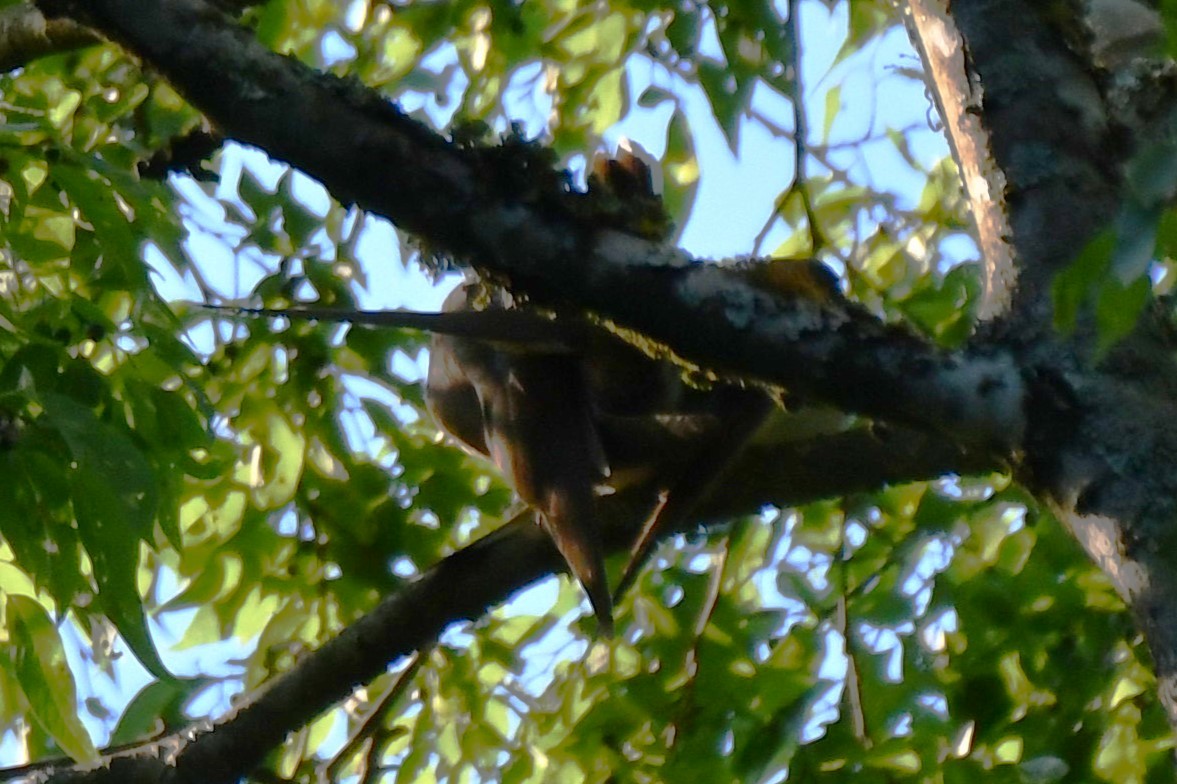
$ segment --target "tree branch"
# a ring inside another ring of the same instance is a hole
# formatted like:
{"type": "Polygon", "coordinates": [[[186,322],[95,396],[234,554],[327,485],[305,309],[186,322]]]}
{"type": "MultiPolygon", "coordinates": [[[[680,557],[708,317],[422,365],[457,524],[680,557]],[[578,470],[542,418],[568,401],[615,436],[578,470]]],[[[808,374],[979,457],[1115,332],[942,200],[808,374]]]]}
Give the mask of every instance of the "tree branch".
{"type": "Polygon", "coordinates": [[[1004,174],[1010,237],[1020,265],[1013,317],[1006,328],[1024,338],[1043,338],[1054,344],[1051,289],[1056,274],[1071,262],[1091,237],[1111,221],[1119,204],[1121,147],[1114,144],[1114,124],[1109,121],[1094,67],[1073,50],[1043,9],[1012,0],[968,0],[952,3],[952,15],[967,43],[971,78],[984,92],[977,110],[989,134],[992,157],[1004,174]]]}
{"type": "Polygon", "coordinates": [[[978,111],[981,100],[979,86],[971,83],[967,72],[964,43],[943,0],[907,0],[904,17],[912,42],[923,61],[933,99],[944,126],[946,138],[960,172],[969,212],[972,217],[983,262],[983,294],[978,309],[979,319],[990,319],[1001,315],[1009,306],[1017,274],[1008,239],[1010,232],[1006,215],[1004,174],[994,163],[990,149],[989,137],[978,111]]]}
{"type": "Polygon", "coordinates": [[[562,177],[546,166],[534,176],[537,160],[548,161],[541,149],[518,143],[490,149],[453,145],[368,90],[321,74],[262,48],[248,33],[201,0],[95,0],[85,6],[88,21],[154,65],[228,136],[259,147],[322,181],[336,197],[387,217],[437,249],[508,279],[512,286],[548,303],[571,302],[668,346],[686,361],[717,372],[775,386],[850,411],[939,430],[975,447],[1008,453],[1023,433],[1021,375],[1012,360],[998,352],[947,353],[846,303],[823,304],[768,294],[739,273],[696,262],[682,251],[599,226],[581,194],[569,192],[562,177]]]}
{"type": "Polygon", "coordinates": [[[955,0],[952,13],[967,43],[973,72],[984,88],[982,119],[990,130],[994,157],[1005,173],[1012,239],[1022,264],[1012,318],[997,328],[1016,347],[1025,367],[1034,367],[1028,398],[1025,458],[1017,472],[1018,479],[1050,507],[1112,581],[1140,624],[1155,659],[1160,700],[1174,729],[1177,725],[1177,573],[1172,557],[1177,504],[1174,457],[1177,453],[1177,390],[1171,329],[1157,326],[1158,316],[1146,311],[1134,334],[1109,351],[1093,368],[1097,334],[1086,311],[1075,334],[1061,337],[1053,328],[1052,284],[1094,234],[1110,224],[1123,196],[1123,165],[1134,149],[1144,148],[1168,131],[1122,123],[1124,114],[1168,120],[1173,90],[1139,90],[1121,107],[1103,91],[1113,83],[1102,61],[1121,39],[1100,38],[1100,31],[1083,27],[1091,20],[1071,19],[1068,30],[1041,8],[1007,0],[955,0]],[[1157,111],[1158,93],[1166,95],[1163,112],[1157,111]]]}

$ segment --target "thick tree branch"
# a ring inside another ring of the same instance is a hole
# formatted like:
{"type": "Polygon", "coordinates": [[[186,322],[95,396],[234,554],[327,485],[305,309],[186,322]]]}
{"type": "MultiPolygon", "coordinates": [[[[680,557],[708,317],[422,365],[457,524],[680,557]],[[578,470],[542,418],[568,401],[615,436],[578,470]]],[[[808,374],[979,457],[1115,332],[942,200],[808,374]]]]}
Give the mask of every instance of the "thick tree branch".
{"type": "MultiPolygon", "coordinates": [[[[1091,368],[1095,330],[1082,324],[1073,337],[1057,336],[1052,327],[1051,287],[1057,274],[1077,256],[1094,233],[1108,226],[1122,199],[1122,165],[1135,147],[1153,140],[1132,137],[1103,91],[1109,80],[1098,59],[1110,51],[1097,33],[1088,48],[1077,20],[1069,35],[1043,11],[1011,0],[956,0],[951,12],[967,42],[974,75],[985,88],[981,114],[991,134],[993,155],[1006,174],[1012,240],[1022,265],[1012,319],[998,327],[1034,370],[1027,415],[1029,424],[1019,479],[1051,507],[1117,587],[1140,624],[1155,659],[1161,702],[1177,729],[1177,565],[1173,561],[1177,487],[1173,467],[1177,454],[1177,401],[1172,336],[1146,313],[1136,333],[1111,351],[1098,368],[1091,368]]],[[[1142,117],[1156,117],[1157,92],[1140,90],[1136,97],[1143,105],[1127,108],[1142,117]]]]}
{"type": "Polygon", "coordinates": [[[738,274],[695,262],[686,253],[600,226],[556,175],[530,175],[538,151],[521,145],[490,151],[453,145],[366,90],[314,72],[264,48],[202,0],[97,0],[86,4],[87,20],[159,69],[228,136],[258,146],[321,180],[336,197],[387,217],[436,248],[508,279],[515,287],[549,303],[570,302],[671,347],[681,358],[710,370],[776,386],[860,414],[937,429],[976,447],[1008,453],[1023,432],[1021,374],[1007,355],[945,353],[848,305],[821,305],[802,299],[773,297],[738,274]]]}

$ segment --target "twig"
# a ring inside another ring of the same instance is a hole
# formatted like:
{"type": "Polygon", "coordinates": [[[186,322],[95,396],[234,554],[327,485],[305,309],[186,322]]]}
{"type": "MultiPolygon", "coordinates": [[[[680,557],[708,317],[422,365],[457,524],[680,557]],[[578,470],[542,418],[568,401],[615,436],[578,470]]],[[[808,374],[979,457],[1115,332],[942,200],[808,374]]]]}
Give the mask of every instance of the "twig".
{"type": "MultiPolygon", "coordinates": [[[[387,714],[403,696],[432,649],[432,646],[427,646],[412,654],[406,667],[390,685],[371,710],[366,718],[342,747],[325,765],[320,766],[319,779],[324,782],[337,781],[342,768],[364,743],[378,733],[387,714]]],[[[372,744],[374,749],[378,744],[372,744]]]]}
{"type": "Polygon", "coordinates": [[[840,593],[837,601],[835,622],[842,637],[847,661],[845,699],[849,713],[853,733],[865,749],[871,748],[872,744],[867,728],[861,692],[861,685],[849,627],[849,619],[848,598],[849,592],[847,564],[850,556],[847,550],[846,532],[847,518],[843,515],[839,553],[839,567],[840,593]]]}

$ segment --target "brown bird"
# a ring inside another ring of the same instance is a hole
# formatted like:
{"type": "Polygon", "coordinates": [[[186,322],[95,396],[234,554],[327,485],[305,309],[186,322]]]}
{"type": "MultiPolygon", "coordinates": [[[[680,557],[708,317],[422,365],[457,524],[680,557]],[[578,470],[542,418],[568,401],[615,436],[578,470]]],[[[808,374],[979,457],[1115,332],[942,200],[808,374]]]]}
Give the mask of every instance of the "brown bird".
{"type": "MultiPolygon", "coordinates": [[[[335,320],[373,327],[406,327],[433,331],[426,391],[427,404],[439,424],[467,447],[491,458],[548,531],[573,574],[584,585],[604,635],[612,635],[612,607],[634,579],[661,533],[678,528],[718,484],[776,407],[771,397],[760,390],[721,385],[703,391],[685,384],[678,366],[649,357],[606,330],[581,319],[550,320],[528,310],[510,307],[503,292],[472,282],[456,289],[445,301],[442,313],[348,311],[310,306],[288,309],[211,308],[243,315],[335,320]],[[662,499],[645,520],[615,594],[610,597],[596,512],[597,490],[607,484],[613,489],[654,488],[662,499]]],[[[732,271],[767,292],[831,305],[841,300],[837,279],[818,261],[774,260],[739,266],[732,271]]]]}
{"type": "MultiPolygon", "coordinates": [[[[582,359],[576,351],[557,342],[547,345],[544,340],[505,343],[435,333],[432,342],[427,387],[428,406],[442,427],[470,448],[492,459],[522,499],[536,510],[539,519],[590,598],[603,635],[612,635],[612,605],[594,508],[596,488],[608,473],[597,432],[582,359]]],[[[443,311],[469,309],[480,288],[474,283],[459,288],[446,299],[443,311]]]]}
{"type": "MultiPolygon", "coordinates": [[[[502,292],[485,290],[481,284],[466,284],[449,295],[442,309],[448,315],[471,311],[479,297],[487,300],[481,335],[434,332],[426,397],[433,415],[444,429],[475,451],[491,457],[554,540],[576,578],[585,586],[604,635],[612,634],[612,607],[634,580],[661,533],[678,528],[717,485],[776,407],[772,398],[763,391],[723,385],[704,390],[686,385],[676,365],[649,357],[607,331],[582,320],[549,321],[527,311],[507,309],[502,292]],[[663,499],[641,526],[615,594],[609,592],[596,510],[597,488],[607,484],[614,490],[643,485],[655,487],[663,499]],[[688,440],[677,439],[680,454],[664,455],[658,447],[674,429],[692,433],[688,440]]],[[[740,271],[757,285],[783,295],[829,302],[836,294],[836,280],[817,262],[781,262],[740,271]]]]}

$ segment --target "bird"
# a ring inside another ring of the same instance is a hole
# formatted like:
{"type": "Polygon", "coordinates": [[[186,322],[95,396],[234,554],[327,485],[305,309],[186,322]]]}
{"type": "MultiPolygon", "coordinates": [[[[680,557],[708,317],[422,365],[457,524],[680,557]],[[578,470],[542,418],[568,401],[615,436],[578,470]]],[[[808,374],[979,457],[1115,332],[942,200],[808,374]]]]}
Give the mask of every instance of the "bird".
{"type": "MultiPolygon", "coordinates": [[[[238,316],[267,316],[348,322],[368,327],[408,327],[432,332],[425,395],[427,407],[440,427],[471,451],[490,458],[523,501],[531,507],[588,596],[603,636],[613,636],[613,608],[637,575],[661,533],[677,529],[720,482],[742,452],[770,420],[780,401],[766,390],[721,382],[701,388],[685,382],[680,368],[669,360],[653,358],[585,317],[549,318],[515,303],[503,288],[475,279],[456,287],[444,301],[441,313],[345,310],[312,306],[282,309],[205,306],[238,316]],[[629,561],[613,594],[609,592],[597,506],[599,495],[634,487],[655,488],[659,501],[643,520],[637,520],[629,561]]],[[[837,278],[817,260],[773,260],[742,264],[730,269],[755,287],[777,296],[807,299],[828,306],[842,302],[837,278]]]]}
{"type": "MultiPolygon", "coordinates": [[[[612,604],[599,528],[595,514],[596,489],[609,473],[597,429],[582,355],[572,347],[537,334],[536,341],[500,341],[435,333],[432,337],[426,387],[426,405],[441,427],[468,448],[491,459],[524,502],[535,510],[539,524],[548,532],[572,573],[586,591],[603,637],[613,635],[612,604]]],[[[443,303],[443,313],[471,308],[481,289],[477,283],[458,287],[443,303]]]]}
{"type": "MultiPolygon", "coordinates": [[[[431,341],[425,400],[438,425],[469,449],[490,458],[536,515],[588,596],[603,636],[613,636],[612,609],[635,579],[661,533],[678,528],[717,484],[778,408],[779,400],[765,390],[721,382],[702,389],[685,382],[680,368],[668,360],[652,358],[604,328],[577,317],[552,320],[515,307],[502,289],[474,280],[456,288],[443,302],[443,315],[481,312],[485,330],[434,330],[431,341]],[[661,500],[636,529],[629,560],[613,594],[609,591],[601,532],[595,509],[600,492],[612,492],[640,484],[656,488],[661,500]],[[674,429],[691,434],[674,442],[684,454],[669,456],[658,452],[674,429]]],[[[840,300],[836,278],[818,261],[779,261],[745,266],[735,271],[758,288],[777,295],[830,303],[840,300]]]]}

